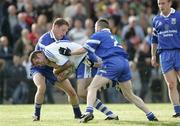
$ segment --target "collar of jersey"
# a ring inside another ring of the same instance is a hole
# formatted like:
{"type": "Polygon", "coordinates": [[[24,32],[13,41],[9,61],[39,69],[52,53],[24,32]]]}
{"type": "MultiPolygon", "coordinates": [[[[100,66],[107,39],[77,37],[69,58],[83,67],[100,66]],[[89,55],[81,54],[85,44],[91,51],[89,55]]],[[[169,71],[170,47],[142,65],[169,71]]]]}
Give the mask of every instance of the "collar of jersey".
{"type": "Polygon", "coordinates": [[[100,31],[106,31],[110,32],[110,29],[106,28],[105,28],[100,31]]]}
{"type": "Polygon", "coordinates": [[[50,32],[50,37],[54,39],[55,41],[59,41],[55,38],[55,36],[52,30],[50,32]]]}
{"type": "Polygon", "coordinates": [[[160,14],[161,15],[164,17],[168,17],[172,14],[175,13],[175,9],[171,8],[171,10],[169,14],[167,16],[163,15],[162,11],[160,14]]]}

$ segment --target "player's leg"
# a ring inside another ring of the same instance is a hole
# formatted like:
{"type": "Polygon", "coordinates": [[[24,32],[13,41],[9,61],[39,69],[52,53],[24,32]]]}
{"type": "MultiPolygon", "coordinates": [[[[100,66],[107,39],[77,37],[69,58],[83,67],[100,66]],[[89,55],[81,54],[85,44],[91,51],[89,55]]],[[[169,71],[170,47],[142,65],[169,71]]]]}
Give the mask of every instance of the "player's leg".
{"type": "Polygon", "coordinates": [[[66,80],[60,83],[56,82],[55,84],[55,88],[56,86],[57,88],[62,90],[66,92],[65,93],[68,95],[68,100],[71,104],[72,105],[75,116],[75,118],[81,118],[81,112],[79,106],[79,100],[77,95],[69,80],[67,78],[66,80]]]}
{"type": "Polygon", "coordinates": [[[77,79],[77,92],[78,96],[84,100],[85,102],[86,100],[87,92],[87,88],[89,85],[92,79],[93,78],[80,78],[82,79],[77,79]]]}
{"type": "Polygon", "coordinates": [[[180,107],[179,94],[177,88],[177,73],[178,73],[179,78],[180,76],[180,71],[179,71],[176,73],[176,71],[172,70],[170,71],[166,72],[168,73],[163,74],[168,88],[168,91],[170,100],[174,107],[175,115],[172,116],[175,117],[180,117],[180,107]]]}
{"type": "Polygon", "coordinates": [[[141,98],[140,98],[133,93],[132,85],[130,80],[127,81],[119,83],[119,85],[118,85],[122,92],[125,98],[132,103],[133,103],[139,108],[146,113],[147,118],[151,121],[158,121],[156,117],[154,115],[147,107],[141,98]]]}
{"type": "MultiPolygon", "coordinates": [[[[175,117],[180,117],[180,102],[179,105],[175,106],[174,105],[174,110],[177,111],[175,115],[172,116],[175,117]]],[[[179,83],[180,81],[180,71],[177,71],[178,77],[179,83]]],[[[180,97],[180,94],[179,95],[180,97]]]]}
{"type": "Polygon", "coordinates": [[[94,117],[92,113],[93,113],[93,108],[94,104],[96,101],[97,94],[97,90],[101,88],[101,87],[109,82],[109,79],[106,78],[98,75],[96,75],[93,79],[91,83],[88,88],[87,99],[87,106],[86,111],[83,116],[83,117],[80,122],[84,123],[93,119],[94,117]]]}
{"type": "Polygon", "coordinates": [[[36,121],[40,120],[40,116],[41,106],[43,104],[44,98],[46,87],[45,81],[45,77],[40,74],[41,73],[37,73],[33,76],[33,80],[37,88],[37,91],[36,92],[34,101],[35,105],[34,122],[35,121],[36,121]]]}
{"type": "MultiPolygon", "coordinates": [[[[94,107],[99,111],[103,113],[107,116],[105,120],[118,120],[118,116],[113,113],[106,105],[101,102],[101,100],[96,98],[96,100],[94,104],[94,107]]],[[[82,99],[86,101],[87,92],[87,88],[92,80],[92,78],[87,78],[83,79],[78,79],[77,82],[77,92],[78,96],[82,98],[82,99]]]]}

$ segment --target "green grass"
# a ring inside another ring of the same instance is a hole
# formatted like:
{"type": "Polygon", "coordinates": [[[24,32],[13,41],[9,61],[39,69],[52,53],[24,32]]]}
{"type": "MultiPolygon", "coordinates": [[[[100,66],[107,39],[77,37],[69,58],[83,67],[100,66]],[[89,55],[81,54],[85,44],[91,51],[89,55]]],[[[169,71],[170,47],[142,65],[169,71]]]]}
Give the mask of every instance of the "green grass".
{"type": "MultiPolygon", "coordinates": [[[[0,108],[0,126],[118,126],[116,125],[123,126],[180,126],[180,118],[171,118],[173,111],[172,105],[168,104],[148,104],[148,106],[157,116],[160,121],[158,122],[149,122],[146,118],[145,114],[134,106],[135,105],[129,104],[108,104],[108,107],[115,113],[119,115],[119,121],[105,121],[105,116],[101,113],[95,110],[94,114],[95,116],[94,120],[91,121],[85,124],[83,124],[79,123],[79,120],[75,120],[73,117],[72,111],[72,107],[68,104],[63,105],[61,104],[57,104],[55,105],[43,105],[41,115],[41,121],[37,122],[33,122],[32,119],[32,115],[34,106],[32,105],[1,105],[0,108]]],[[[85,105],[81,105],[82,110],[86,109],[85,108],[85,105]]]]}

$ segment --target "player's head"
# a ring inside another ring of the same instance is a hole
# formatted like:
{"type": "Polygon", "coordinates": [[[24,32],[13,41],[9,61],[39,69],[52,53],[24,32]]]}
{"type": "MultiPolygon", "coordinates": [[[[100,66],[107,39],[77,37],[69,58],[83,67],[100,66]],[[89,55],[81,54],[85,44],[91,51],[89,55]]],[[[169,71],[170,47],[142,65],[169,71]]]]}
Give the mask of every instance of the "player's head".
{"type": "Polygon", "coordinates": [[[59,39],[63,38],[63,36],[65,36],[69,28],[69,24],[65,19],[61,18],[56,18],[53,23],[52,28],[52,30],[56,38],[59,39]]]}
{"type": "Polygon", "coordinates": [[[30,54],[29,59],[30,63],[31,61],[32,66],[40,66],[47,65],[49,61],[44,54],[43,51],[41,51],[37,50],[39,51],[34,51],[30,54]]]}
{"type": "Polygon", "coordinates": [[[105,28],[109,28],[109,23],[107,19],[102,18],[98,20],[97,20],[95,24],[95,32],[100,31],[100,30],[105,28]]]}
{"type": "Polygon", "coordinates": [[[160,12],[162,12],[164,15],[169,14],[171,8],[172,2],[172,0],[156,0],[158,1],[158,5],[160,12]]]}

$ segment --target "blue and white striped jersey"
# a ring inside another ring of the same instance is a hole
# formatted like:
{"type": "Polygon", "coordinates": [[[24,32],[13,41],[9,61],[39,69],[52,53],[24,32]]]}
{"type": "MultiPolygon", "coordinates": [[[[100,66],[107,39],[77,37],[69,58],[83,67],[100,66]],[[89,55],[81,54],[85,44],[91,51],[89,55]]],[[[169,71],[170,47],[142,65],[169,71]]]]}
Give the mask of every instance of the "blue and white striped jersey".
{"type": "MultiPolygon", "coordinates": [[[[36,45],[35,50],[43,50],[45,47],[46,46],[56,41],[58,41],[55,37],[52,31],[50,31],[41,36],[37,44],[36,45]]],[[[69,40],[67,36],[65,36],[60,40],[69,40]]]]}
{"type": "Polygon", "coordinates": [[[157,43],[158,45],[158,50],[175,49],[180,49],[180,11],[176,11],[172,8],[171,7],[171,11],[169,15],[167,16],[162,15],[164,14],[157,15],[157,16],[153,18],[152,27],[153,25],[153,36],[151,42],[153,43],[157,43]]]}

